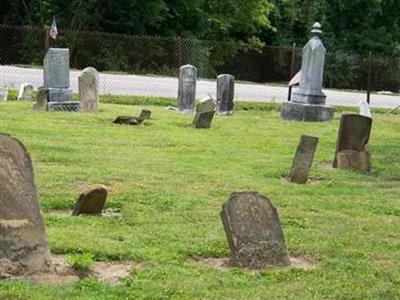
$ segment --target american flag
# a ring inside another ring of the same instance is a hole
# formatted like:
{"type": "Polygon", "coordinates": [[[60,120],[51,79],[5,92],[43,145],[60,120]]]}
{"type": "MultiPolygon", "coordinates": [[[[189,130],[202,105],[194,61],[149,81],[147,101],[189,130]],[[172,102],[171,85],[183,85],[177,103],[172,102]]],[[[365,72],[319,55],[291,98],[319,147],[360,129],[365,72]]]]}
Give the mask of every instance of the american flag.
{"type": "Polygon", "coordinates": [[[53,17],[53,19],[51,27],[49,31],[49,34],[51,38],[55,40],[57,38],[58,34],[57,26],[55,17],[53,17]]]}

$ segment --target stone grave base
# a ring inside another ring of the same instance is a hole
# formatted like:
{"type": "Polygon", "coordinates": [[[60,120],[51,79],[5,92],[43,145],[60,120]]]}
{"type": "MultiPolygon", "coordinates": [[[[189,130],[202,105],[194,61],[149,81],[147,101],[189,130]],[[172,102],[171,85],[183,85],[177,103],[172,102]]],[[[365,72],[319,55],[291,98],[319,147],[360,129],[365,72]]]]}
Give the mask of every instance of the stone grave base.
{"type": "Polygon", "coordinates": [[[61,88],[48,88],[48,96],[49,102],[66,102],[71,101],[72,97],[72,91],[71,89],[61,88]]]}
{"type": "Polygon", "coordinates": [[[282,105],[281,117],[285,120],[301,121],[312,122],[320,122],[329,121],[333,119],[334,115],[334,111],[333,107],[326,105],[306,104],[294,102],[284,102],[282,105]]]}
{"type": "Polygon", "coordinates": [[[48,102],[47,105],[47,110],[50,111],[62,111],[79,112],[80,110],[80,102],[66,101],[64,102],[48,102]]]}
{"type": "MultiPolygon", "coordinates": [[[[275,267],[266,267],[265,269],[285,270],[290,269],[303,269],[305,270],[314,269],[318,266],[310,258],[306,257],[290,257],[290,265],[278,267],[274,266],[275,267]]],[[[202,266],[209,267],[217,269],[221,271],[229,271],[230,269],[236,267],[231,265],[231,259],[228,257],[217,258],[210,257],[206,258],[201,258],[195,262],[202,266]]]]}
{"type": "Polygon", "coordinates": [[[371,169],[371,157],[368,151],[362,150],[364,151],[348,150],[343,150],[337,153],[337,168],[343,169],[356,170],[367,171],[368,173],[371,169]]]}

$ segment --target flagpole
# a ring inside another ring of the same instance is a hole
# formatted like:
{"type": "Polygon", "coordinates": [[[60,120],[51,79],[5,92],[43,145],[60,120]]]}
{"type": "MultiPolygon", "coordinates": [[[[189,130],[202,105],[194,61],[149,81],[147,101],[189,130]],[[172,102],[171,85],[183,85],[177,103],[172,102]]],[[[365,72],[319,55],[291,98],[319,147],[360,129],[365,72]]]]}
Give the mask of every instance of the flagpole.
{"type": "Polygon", "coordinates": [[[49,50],[50,44],[50,38],[49,34],[50,32],[50,28],[46,28],[45,33],[45,38],[44,49],[46,54],[47,52],[48,48],[49,50]]]}

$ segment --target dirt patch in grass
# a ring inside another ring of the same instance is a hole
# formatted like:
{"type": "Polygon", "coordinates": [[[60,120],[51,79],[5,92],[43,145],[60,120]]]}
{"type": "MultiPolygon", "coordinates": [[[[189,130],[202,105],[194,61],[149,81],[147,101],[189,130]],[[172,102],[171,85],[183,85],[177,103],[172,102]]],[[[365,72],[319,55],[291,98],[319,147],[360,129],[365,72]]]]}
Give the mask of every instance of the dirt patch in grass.
{"type": "MultiPolygon", "coordinates": [[[[230,259],[226,257],[222,258],[202,258],[196,261],[199,265],[213,268],[217,269],[221,271],[228,271],[230,268],[229,261],[230,259]]],[[[314,269],[318,266],[316,264],[312,262],[309,258],[303,257],[290,257],[291,262],[291,266],[287,267],[281,268],[282,270],[289,269],[303,269],[305,270],[314,269]]]]}
{"type": "Polygon", "coordinates": [[[23,280],[32,281],[38,283],[52,285],[61,285],[72,284],[84,278],[94,278],[104,283],[116,285],[120,284],[122,279],[128,276],[132,270],[143,267],[145,263],[127,261],[109,262],[96,262],[91,270],[86,273],[79,272],[71,267],[63,255],[53,255],[51,258],[51,266],[48,272],[27,273],[23,265],[2,259],[0,262],[0,279],[23,280]]]}
{"type": "MultiPolygon", "coordinates": [[[[98,217],[117,218],[121,217],[121,213],[119,209],[110,208],[103,210],[103,211],[101,215],[98,215],[98,217]]],[[[50,216],[63,217],[71,217],[72,213],[72,210],[50,210],[45,213],[49,214],[50,216]]],[[[88,216],[83,214],[78,217],[83,217],[88,216]]]]}

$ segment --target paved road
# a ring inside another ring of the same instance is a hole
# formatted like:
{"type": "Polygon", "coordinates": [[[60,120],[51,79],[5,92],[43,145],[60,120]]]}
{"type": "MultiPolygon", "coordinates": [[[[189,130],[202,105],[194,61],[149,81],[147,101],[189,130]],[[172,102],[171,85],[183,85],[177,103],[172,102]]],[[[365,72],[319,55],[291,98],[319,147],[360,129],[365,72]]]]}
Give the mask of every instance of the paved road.
{"type": "MultiPolygon", "coordinates": [[[[115,94],[145,96],[176,97],[177,93],[178,82],[177,78],[128,75],[100,74],[100,92],[103,94],[115,94]]],[[[273,101],[280,102],[286,101],[287,97],[287,87],[262,84],[236,83],[235,88],[235,99],[239,99],[243,101],[269,102],[273,101]]],[[[42,84],[42,69],[25,68],[10,66],[0,66],[0,84],[4,84],[18,88],[21,83],[32,83],[36,89],[42,84]]],[[[357,106],[360,101],[366,98],[365,93],[347,92],[335,90],[323,90],[327,95],[327,103],[333,105],[338,105],[357,106]]],[[[372,94],[371,99],[371,107],[392,108],[400,105],[400,97],[385,95],[372,94]]],[[[206,97],[208,92],[215,97],[216,82],[208,80],[198,80],[197,94],[199,98],[206,97]]],[[[71,87],[75,93],[78,91],[78,79],[79,71],[71,71],[70,74],[71,87]]]]}

